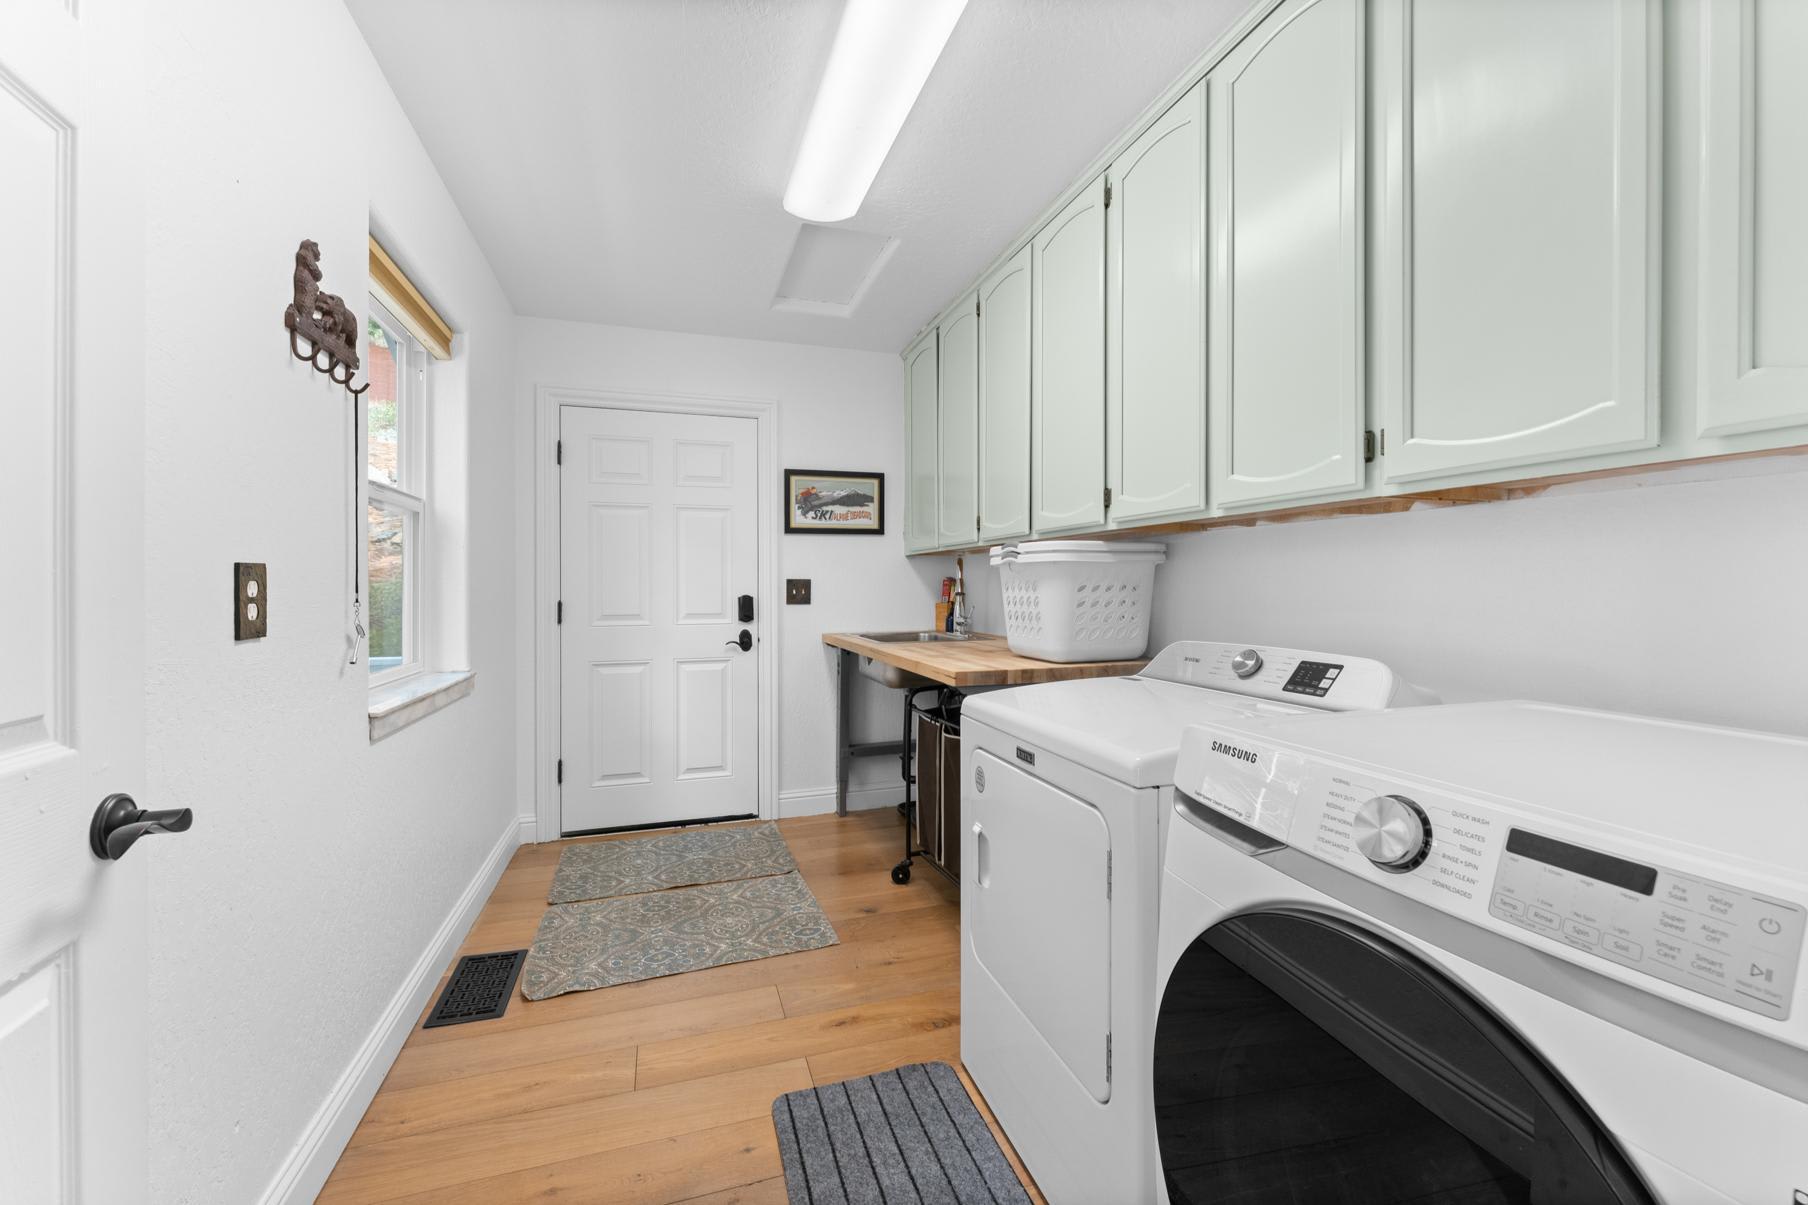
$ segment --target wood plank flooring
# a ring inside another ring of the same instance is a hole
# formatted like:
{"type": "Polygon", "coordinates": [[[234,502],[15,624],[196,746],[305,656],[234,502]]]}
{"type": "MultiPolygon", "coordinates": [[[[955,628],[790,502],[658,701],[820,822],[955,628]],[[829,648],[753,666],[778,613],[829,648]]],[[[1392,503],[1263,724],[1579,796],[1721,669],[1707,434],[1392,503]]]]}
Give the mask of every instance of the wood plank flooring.
{"type": "MultiPolygon", "coordinates": [[[[905,888],[888,881],[902,843],[898,814],[883,808],[846,817],[816,816],[779,822],[800,869],[841,937],[837,946],[533,1002],[516,997],[500,1020],[413,1032],[319,1198],[320,1202],[589,1202],[781,1205],[787,1198],[769,1111],[774,1098],[789,1091],[937,1058],[959,1066],[959,912],[954,887],[924,866],[905,888]]],[[[535,935],[562,843],[525,846],[516,853],[459,953],[527,947],[535,935]]],[[[1021,1163],[993,1122],[1008,1156],[1028,1185],[1021,1163]]]]}

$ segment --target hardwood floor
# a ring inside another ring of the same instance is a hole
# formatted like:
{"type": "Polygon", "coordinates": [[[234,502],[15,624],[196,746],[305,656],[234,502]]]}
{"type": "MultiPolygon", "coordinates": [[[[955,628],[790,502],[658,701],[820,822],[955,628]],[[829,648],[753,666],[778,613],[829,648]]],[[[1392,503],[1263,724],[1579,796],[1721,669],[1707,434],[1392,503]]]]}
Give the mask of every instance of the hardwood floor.
{"type": "MultiPolygon", "coordinates": [[[[930,1059],[959,1064],[959,916],[957,891],[926,866],[903,888],[888,880],[902,841],[897,813],[883,810],[780,821],[801,871],[840,935],[838,946],[531,1002],[517,996],[500,1020],[413,1032],[319,1198],[323,1202],[592,1202],[762,1205],[787,1201],[769,1106],[782,1093],[930,1059]]],[[[526,947],[535,934],[562,843],[525,846],[515,854],[460,953],[526,947]]],[[[1022,1166],[994,1123],[993,1128],[1027,1185],[1022,1166]]]]}

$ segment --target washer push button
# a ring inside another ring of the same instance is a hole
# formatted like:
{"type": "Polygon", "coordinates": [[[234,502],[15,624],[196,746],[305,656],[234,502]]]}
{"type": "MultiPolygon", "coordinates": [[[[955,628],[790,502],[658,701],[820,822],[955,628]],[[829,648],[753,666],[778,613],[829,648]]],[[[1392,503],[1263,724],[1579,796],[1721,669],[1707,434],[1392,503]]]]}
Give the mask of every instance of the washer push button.
{"type": "Polygon", "coordinates": [[[1574,940],[1591,945],[1600,943],[1601,934],[1599,929],[1591,925],[1567,918],[1562,921],[1562,927],[1565,934],[1574,940]]]}

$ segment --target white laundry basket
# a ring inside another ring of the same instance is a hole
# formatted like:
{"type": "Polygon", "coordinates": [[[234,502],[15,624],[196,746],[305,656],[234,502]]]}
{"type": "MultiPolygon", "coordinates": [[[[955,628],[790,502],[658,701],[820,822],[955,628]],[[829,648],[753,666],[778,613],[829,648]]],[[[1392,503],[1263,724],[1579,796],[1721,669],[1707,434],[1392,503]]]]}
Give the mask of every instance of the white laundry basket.
{"type": "Polygon", "coordinates": [[[1163,544],[1058,539],[993,547],[989,561],[999,572],[1003,594],[1006,634],[1011,650],[1021,655],[1056,662],[1116,660],[1140,657],[1148,643],[1153,581],[1156,566],[1166,558],[1163,544]]]}

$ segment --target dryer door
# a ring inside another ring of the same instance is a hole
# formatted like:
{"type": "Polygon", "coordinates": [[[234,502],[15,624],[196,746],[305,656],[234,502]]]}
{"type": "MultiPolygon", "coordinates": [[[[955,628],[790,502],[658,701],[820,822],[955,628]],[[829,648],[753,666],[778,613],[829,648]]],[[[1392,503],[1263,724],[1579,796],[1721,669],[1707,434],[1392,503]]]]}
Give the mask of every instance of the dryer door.
{"type": "Polygon", "coordinates": [[[1111,833],[1103,815],[1087,802],[1011,765],[982,749],[975,749],[972,762],[985,783],[963,802],[976,839],[964,906],[969,912],[970,939],[978,961],[1096,1100],[1109,1100],[1110,962],[1111,900],[1107,897],[1111,833]]]}
{"type": "Polygon", "coordinates": [[[1283,1202],[1646,1205],[1653,1199],[1601,1123],[1545,1060],[1486,1008],[1428,964],[1374,932],[1320,913],[1277,908],[1237,916],[1206,929],[1180,957],[1162,997],[1154,1046],[1155,1111],[1162,1167],[1172,1205],[1283,1202]]]}

